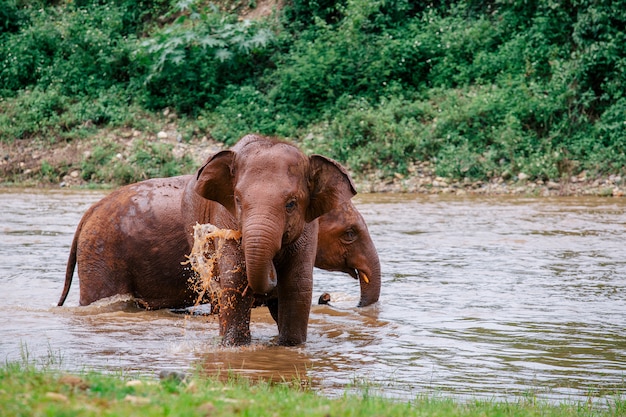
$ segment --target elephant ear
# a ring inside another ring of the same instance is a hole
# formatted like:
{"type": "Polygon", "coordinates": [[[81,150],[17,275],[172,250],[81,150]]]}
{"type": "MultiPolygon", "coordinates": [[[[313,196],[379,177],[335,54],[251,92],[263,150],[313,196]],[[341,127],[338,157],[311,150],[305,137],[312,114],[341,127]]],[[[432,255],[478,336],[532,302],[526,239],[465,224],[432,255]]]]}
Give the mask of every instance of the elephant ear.
{"type": "Polygon", "coordinates": [[[341,205],[352,198],[357,192],[350,176],[342,165],[332,159],[319,155],[312,155],[310,158],[310,203],[306,215],[306,221],[310,222],[328,212],[341,205]]]}
{"type": "Polygon", "coordinates": [[[235,153],[229,150],[225,150],[217,153],[210,157],[198,171],[196,177],[196,183],[194,188],[196,193],[206,199],[218,202],[234,215],[235,211],[234,191],[233,182],[233,164],[235,157],[235,153]]]}

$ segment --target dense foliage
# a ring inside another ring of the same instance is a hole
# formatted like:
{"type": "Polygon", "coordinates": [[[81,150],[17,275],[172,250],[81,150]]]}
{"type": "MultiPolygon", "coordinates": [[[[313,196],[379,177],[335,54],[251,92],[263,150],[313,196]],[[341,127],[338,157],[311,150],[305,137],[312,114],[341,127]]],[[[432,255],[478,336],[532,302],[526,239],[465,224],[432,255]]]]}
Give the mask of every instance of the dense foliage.
{"type": "Polygon", "coordinates": [[[439,175],[455,178],[485,179],[500,176],[510,177],[522,172],[531,178],[556,180],[585,171],[590,175],[623,174],[626,163],[626,2],[602,0],[494,0],[483,2],[472,0],[417,2],[405,0],[289,0],[276,16],[256,21],[240,20],[203,0],[129,0],[33,1],[3,0],[0,15],[0,140],[6,142],[37,137],[51,141],[77,140],[96,128],[137,125],[138,114],[172,108],[190,125],[184,141],[203,133],[230,144],[243,134],[253,132],[290,137],[312,151],[323,152],[359,170],[380,169],[389,174],[405,171],[414,160],[432,161],[439,175]]]}

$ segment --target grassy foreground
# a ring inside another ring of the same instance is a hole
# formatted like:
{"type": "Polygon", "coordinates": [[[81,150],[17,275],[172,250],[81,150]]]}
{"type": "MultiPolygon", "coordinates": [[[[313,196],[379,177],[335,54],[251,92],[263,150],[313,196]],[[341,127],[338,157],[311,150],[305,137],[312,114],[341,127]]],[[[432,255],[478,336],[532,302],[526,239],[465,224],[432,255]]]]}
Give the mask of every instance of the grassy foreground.
{"type": "Polygon", "coordinates": [[[252,416],[478,416],[626,416],[626,401],[619,399],[598,406],[586,403],[574,404],[549,405],[531,398],[523,398],[516,402],[475,401],[463,402],[443,398],[421,397],[404,403],[370,395],[365,389],[361,394],[347,394],[340,398],[331,399],[307,390],[300,389],[300,384],[272,384],[265,382],[252,383],[244,379],[230,378],[225,381],[197,376],[181,381],[172,378],[159,381],[147,378],[133,379],[126,376],[91,372],[72,375],[53,370],[39,370],[34,367],[11,363],[0,367],[0,415],[5,416],[229,416],[237,415],[252,416]]]}

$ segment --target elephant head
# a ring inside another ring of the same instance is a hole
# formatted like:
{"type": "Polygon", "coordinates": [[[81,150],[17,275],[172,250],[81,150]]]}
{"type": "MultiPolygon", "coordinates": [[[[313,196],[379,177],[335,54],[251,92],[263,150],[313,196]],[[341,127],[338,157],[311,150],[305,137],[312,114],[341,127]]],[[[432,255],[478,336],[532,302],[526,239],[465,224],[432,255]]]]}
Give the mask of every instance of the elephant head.
{"type": "Polygon", "coordinates": [[[279,257],[297,259],[301,247],[313,248],[307,250],[311,271],[314,263],[317,233],[307,233],[307,238],[313,243],[305,246],[300,241],[305,226],[320,216],[349,201],[356,192],[348,174],[338,163],[319,155],[306,156],[292,144],[255,135],[249,135],[241,139],[233,148],[214,154],[198,172],[194,191],[204,198],[220,203],[233,215],[242,234],[242,243],[249,287],[257,294],[268,294],[276,287],[278,276],[275,266],[279,257]]]}
{"type": "Polygon", "coordinates": [[[315,262],[315,266],[323,269],[347,273],[360,282],[361,296],[358,306],[363,307],[375,303],[379,299],[381,284],[381,272],[379,258],[365,222],[362,216],[350,201],[346,203],[319,218],[318,248],[315,262]]]}

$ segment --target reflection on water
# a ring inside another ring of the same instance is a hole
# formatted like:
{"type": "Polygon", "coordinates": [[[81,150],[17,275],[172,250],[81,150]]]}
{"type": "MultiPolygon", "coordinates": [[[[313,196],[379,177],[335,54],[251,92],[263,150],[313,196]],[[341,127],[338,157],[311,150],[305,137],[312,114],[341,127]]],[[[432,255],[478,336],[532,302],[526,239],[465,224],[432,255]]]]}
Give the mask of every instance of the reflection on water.
{"type": "Polygon", "coordinates": [[[67,254],[76,225],[89,205],[103,196],[102,192],[70,191],[0,190],[0,286],[3,296],[0,311],[0,360],[60,360],[62,367],[72,370],[92,369],[119,370],[155,375],[162,370],[187,370],[199,367],[206,372],[226,375],[231,371],[252,377],[278,380],[305,379],[319,392],[335,396],[363,382],[377,383],[386,395],[408,398],[420,393],[444,393],[461,397],[509,398],[531,392],[553,400],[574,400],[626,391],[626,261],[626,199],[589,199],[474,198],[379,195],[358,196],[356,202],[368,223],[379,252],[384,276],[380,303],[358,310],[358,283],[346,275],[315,270],[315,301],[323,291],[332,294],[331,306],[312,306],[308,342],[302,347],[286,348],[274,346],[277,329],[266,309],[254,309],[252,326],[253,346],[241,348],[221,348],[216,317],[137,309],[129,299],[106,300],[87,307],[78,307],[78,282],[76,278],[65,307],[55,307],[62,289],[67,254]]]}

